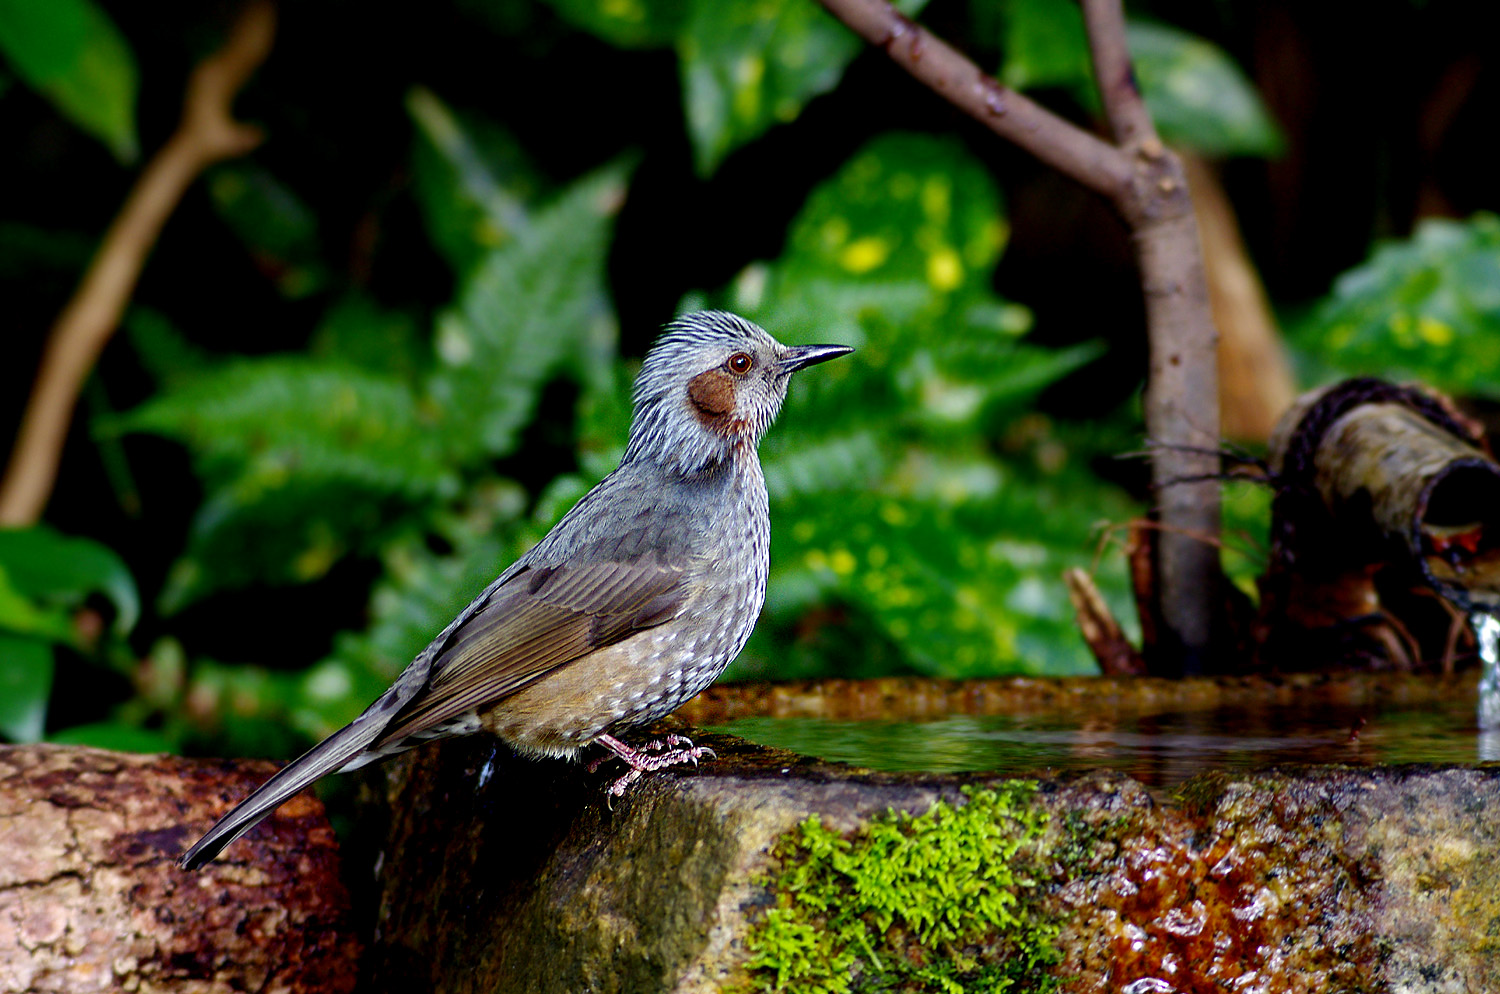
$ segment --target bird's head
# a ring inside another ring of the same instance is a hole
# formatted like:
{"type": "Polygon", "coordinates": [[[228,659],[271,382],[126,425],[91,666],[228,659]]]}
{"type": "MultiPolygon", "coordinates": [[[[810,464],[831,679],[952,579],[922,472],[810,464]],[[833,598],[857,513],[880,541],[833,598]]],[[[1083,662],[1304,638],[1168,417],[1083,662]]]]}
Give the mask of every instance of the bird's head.
{"type": "Polygon", "coordinates": [[[684,473],[696,472],[732,457],[737,449],[753,450],[780,410],[793,372],[854,351],[845,345],[784,346],[755,324],[728,312],[701,310],[673,320],[648,353],[634,387],[634,415],[625,460],[648,458],[684,473]]]}

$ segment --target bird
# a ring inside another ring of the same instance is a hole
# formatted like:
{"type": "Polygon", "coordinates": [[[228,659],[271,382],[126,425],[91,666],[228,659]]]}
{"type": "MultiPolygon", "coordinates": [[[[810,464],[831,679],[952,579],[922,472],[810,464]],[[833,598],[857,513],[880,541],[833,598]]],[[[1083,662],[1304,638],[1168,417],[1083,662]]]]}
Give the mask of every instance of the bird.
{"type": "Polygon", "coordinates": [[[643,773],[713,755],[679,734],[632,748],[619,735],[665,716],[712,683],[742,649],[763,607],[769,570],[770,506],[757,446],[779,412],[794,372],[854,351],[845,345],[784,346],[758,325],[726,311],[685,313],[668,324],[645,356],[632,391],[632,424],[622,460],[533,546],[504,570],[443,629],[363,713],[276,773],[224,816],[177,860],[183,869],[199,869],[294,795],[329,773],[349,771],[433,739],[488,732],[527,758],[576,758],[593,743],[607,750],[594,765],[617,756],[628,768],[606,791],[617,798],[643,773]]]}

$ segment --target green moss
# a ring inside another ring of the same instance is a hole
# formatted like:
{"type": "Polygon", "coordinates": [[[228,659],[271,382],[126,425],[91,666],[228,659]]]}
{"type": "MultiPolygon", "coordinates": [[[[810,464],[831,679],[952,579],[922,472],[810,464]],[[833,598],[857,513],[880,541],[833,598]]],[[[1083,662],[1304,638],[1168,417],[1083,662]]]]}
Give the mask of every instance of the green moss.
{"type": "Polygon", "coordinates": [[[992,788],[964,788],[968,803],[957,806],[939,801],[920,816],[888,811],[848,838],[826,827],[814,815],[786,837],[774,850],[782,869],[770,882],[776,902],[747,937],[751,990],[821,994],[874,991],[991,992],[1048,992],[1057,986],[1047,967],[1059,960],[1052,943],[1058,927],[1035,916],[1026,908],[1026,892],[1035,886],[1016,859],[1023,844],[1040,836],[1049,816],[1033,803],[1036,782],[1015,780],[992,788]]]}

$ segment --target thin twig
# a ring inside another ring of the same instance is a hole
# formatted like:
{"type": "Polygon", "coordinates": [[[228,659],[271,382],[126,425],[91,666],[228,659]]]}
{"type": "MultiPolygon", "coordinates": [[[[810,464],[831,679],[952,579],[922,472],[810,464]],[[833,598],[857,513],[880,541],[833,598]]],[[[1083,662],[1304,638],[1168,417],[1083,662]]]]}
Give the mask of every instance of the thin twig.
{"type": "Polygon", "coordinates": [[[1144,448],[1119,453],[1112,457],[1119,460],[1134,459],[1150,459],[1164,451],[1209,457],[1230,465],[1251,466],[1259,469],[1268,476],[1272,476],[1266,459],[1251,453],[1243,447],[1227,442],[1217,446],[1178,445],[1159,442],[1148,438],[1144,448]]]}
{"type": "Polygon", "coordinates": [[[255,0],[242,11],[222,48],[195,68],[187,87],[180,127],[146,166],[107,233],[73,296],[53,325],[0,490],[0,526],[25,526],[39,519],[53,488],[64,444],[80,388],[118,325],[147,258],[167,220],[192,182],[211,164],[248,153],[263,141],[260,129],[237,122],[232,117],[232,102],[243,84],[268,55],[274,34],[275,8],[268,0],[255,0]]]}

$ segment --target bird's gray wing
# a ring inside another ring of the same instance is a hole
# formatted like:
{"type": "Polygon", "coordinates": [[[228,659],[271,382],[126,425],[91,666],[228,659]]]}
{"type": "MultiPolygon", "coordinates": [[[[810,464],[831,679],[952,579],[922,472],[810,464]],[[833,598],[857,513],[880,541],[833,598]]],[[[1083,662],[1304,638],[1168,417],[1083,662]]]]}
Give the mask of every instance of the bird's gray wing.
{"type": "Polygon", "coordinates": [[[541,676],[592,651],[669,620],[680,610],[687,594],[684,569],[649,555],[630,561],[589,561],[523,568],[491,592],[487,602],[457,627],[434,659],[428,684],[392,718],[374,748],[431,730],[449,720],[485,708],[541,676]]]}
{"type": "Polygon", "coordinates": [[[205,864],[291,796],[328,773],[358,765],[401,746],[400,740],[497,701],[558,666],[676,616],[687,596],[690,531],[675,527],[675,508],[660,501],[650,504],[649,527],[644,512],[579,539],[565,528],[608,483],[608,478],[578,504],[536,548],[510,567],[413,661],[394,685],[360,716],[278,772],[216,823],[179,861],[188,870],[205,864]],[[678,534],[680,543],[664,542],[663,534],[678,534]],[[549,540],[569,552],[549,547],[549,540]]]}

